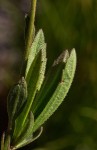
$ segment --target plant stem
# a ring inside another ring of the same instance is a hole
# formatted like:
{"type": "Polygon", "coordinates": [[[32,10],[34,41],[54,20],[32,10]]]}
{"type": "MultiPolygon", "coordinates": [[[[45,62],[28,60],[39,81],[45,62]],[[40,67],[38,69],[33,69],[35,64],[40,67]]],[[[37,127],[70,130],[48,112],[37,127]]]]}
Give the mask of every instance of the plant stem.
{"type": "Polygon", "coordinates": [[[1,138],[1,150],[4,150],[4,141],[5,135],[4,132],[1,138]]]}
{"type": "Polygon", "coordinates": [[[34,23],[35,19],[36,7],[37,0],[32,0],[31,5],[30,19],[28,28],[28,32],[26,42],[25,55],[25,60],[27,60],[29,53],[30,47],[32,43],[33,39],[34,29],[34,23]]]}
{"type": "Polygon", "coordinates": [[[10,147],[10,136],[9,132],[10,131],[6,132],[6,136],[4,132],[1,138],[1,150],[11,150],[10,147]]]}

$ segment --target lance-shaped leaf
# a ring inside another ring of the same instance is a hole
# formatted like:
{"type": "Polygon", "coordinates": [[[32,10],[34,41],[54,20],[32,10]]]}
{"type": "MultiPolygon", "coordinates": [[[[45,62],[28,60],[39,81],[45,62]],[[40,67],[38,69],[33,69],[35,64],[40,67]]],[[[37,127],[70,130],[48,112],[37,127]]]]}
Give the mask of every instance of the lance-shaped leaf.
{"type": "Polygon", "coordinates": [[[27,99],[27,85],[25,80],[24,77],[22,77],[18,84],[15,85],[10,91],[8,96],[7,107],[9,119],[9,123],[11,126],[11,123],[14,117],[16,117],[21,109],[24,105],[27,99]]]}
{"type": "Polygon", "coordinates": [[[40,91],[37,94],[36,98],[35,98],[32,106],[32,110],[34,114],[35,118],[37,118],[37,116],[41,113],[43,109],[46,105],[49,100],[53,94],[57,86],[61,79],[62,75],[62,70],[64,69],[65,65],[66,62],[69,56],[69,54],[67,50],[65,51],[59,56],[57,60],[55,60],[52,66],[46,76],[42,87],[40,91]]]}
{"type": "MultiPolygon", "coordinates": [[[[35,108],[35,111],[34,109],[34,105],[32,110],[35,115],[36,115],[36,119],[34,124],[33,131],[35,131],[50,117],[59,106],[61,104],[68,92],[70,87],[73,80],[76,67],[76,54],[74,49],[73,49],[70,54],[69,58],[66,58],[65,54],[62,60],[62,61],[61,63],[59,57],[57,61],[55,61],[54,66],[58,65],[56,64],[61,64],[61,65],[59,68],[58,66],[58,70],[61,70],[59,69],[64,63],[66,63],[66,64],[63,69],[61,68],[62,70],[62,74],[60,74],[61,76],[60,81],[57,86],[56,89],[52,86],[51,88],[53,89],[54,88],[53,92],[55,92],[49,96],[51,96],[49,100],[47,96],[46,98],[47,93],[46,95],[42,97],[42,101],[41,102],[41,97],[46,91],[47,85],[46,87],[44,86],[40,95],[38,98],[40,98],[41,103],[39,104],[40,106],[35,108]],[[38,108],[43,105],[40,105],[46,102],[44,101],[47,101],[47,103],[41,113],[37,115],[38,108]]],[[[49,82],[45,81],[48,86],[49,88],[49,82]]],[[[51,76],[48,77],[52,79],[52,73],[51,76]]],[[[55,76],[56,78],[56,73],[54,74],[55,76]]],[[[49,90],[48,93],[50,94],[49,90]]],[[[53,79],[52,82],[54,82],[53,79]]],[[[49,81],[49,79],[47,80],[49,81]]],[[[54,86],[54,83],[53,84],[54,86]]]]}
{"type": "Polygon", "coordinates": [[[32,134],[32,130],[34,123],[34,117],[32,113],[33,112],[30,112],[28,117],[27,120],[26,125],[21,134],[17,139],[13,139],[13,141],[11,146],[14,150],[15,149],[22,147],[25,143],[26,144],[29,139],[32,139],[33,135],[32,134]]]}
{"type": "MultiPolygon", "coordinates": [[[[32,65],[31,65],[26,77],[26,79],[28,87],[28,91],[29,95],[27,96],[29,96],[31,92],[32,94],[32,90],[33,90],[31,86],[34,86],[33,82],[34,82],[36,77],[33,75],[35,74],[33,70],[35,66],[35,68],[38,69],[38,67],[40,68],[38,79],[37,86],[36,85],[37,90],[40,90],[40,88],[43,82],[46,68],[46,64],[47,60],[46,55],[46,44],[44,44],[43,46],[42,44],[41,55],[41,62],[38,61],[40,60],[38,60],[36,65],[40,65],[40,67],[38,66],[36,66],[35,65],[34,60],[32,63],[32,65]]],[[[36,53],[38,54],[40,52],[36,53]]],[[[37,54],[36,56],[37,58],[37,54]]]]}
{"type": "Polygon", "coordinates": [[[29,144],[39,138],[42,133],[43,129],[43,127],[41,127],[38,134],[35,136],[33,136],[33,135],[28,138],[25,138],[24,140],[13,147],[12,146],[12,150],[14,150],[25,146],[29,144]]]}
{"type": "Polygon", "coordinates": [[[32,62],[33,62],[35,57],[40,50],[43,49],[45,43],[43,31],[40,29],[37,34],[32,44],[29,54],[27,64],[25,75],[25,77],[26,77],[29,70],[32,64],[32,62]]]}
{"type": "Polygon", "coordinates": [[[20,135],[25,125],[26,120],[30,111],[32,104],[36,94],[40,87],[40,83],[41,85],[44,77],[44,76],[46,65],[45,67],[46,63],[46,52],[45,54],[46,49],[46,45],[44,45],[43,49],[38,52],[34,59],[34,61],[33,61],[28,73],[27,76],[26,80],[27,80],[28,93],[27,102],[25,107],[21,113],[17,118],[15,121],[15,127],[13,136],[14,140],[15,138],[17,139],[20,135]]]}

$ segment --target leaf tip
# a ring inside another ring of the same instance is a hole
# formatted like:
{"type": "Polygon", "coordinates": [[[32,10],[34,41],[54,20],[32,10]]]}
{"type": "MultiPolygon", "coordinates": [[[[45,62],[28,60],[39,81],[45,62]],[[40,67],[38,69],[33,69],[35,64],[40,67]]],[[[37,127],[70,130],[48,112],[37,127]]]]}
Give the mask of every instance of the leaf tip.
{"type": "Polygon", "coordinates": [[[74,47],[71,51],[71,54],[70,55],[76,59],[76,51],[74,47]]]}
{"type": "Polygon", "coordinates": [[[43,37],[44,37],[44,33],[42,29],[40,29],[38,33],[43,37]]]}

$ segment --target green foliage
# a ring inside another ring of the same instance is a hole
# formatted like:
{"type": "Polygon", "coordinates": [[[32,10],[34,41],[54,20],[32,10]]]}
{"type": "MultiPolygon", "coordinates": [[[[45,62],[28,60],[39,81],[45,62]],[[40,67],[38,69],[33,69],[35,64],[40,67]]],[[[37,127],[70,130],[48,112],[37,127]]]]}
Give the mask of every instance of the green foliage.
{"type": "MultiPolygon", "coordinates": [[[[23,111],[21,112],[20,116],[16,119],[15,124],[15,128],[13,138],[15,139],[19,137],[23,129],[23,125],[24,127],[27,120],[28,115],[30,110],[35,96],[37,91],[38,91],[40,86],[41,86],[42,82],[40,81],[43,81],[45,71],[46,59],[45,50],[47,50],[43,47],[42,51],[41,48],[41,41],[39,46],[38,44],[36,43],[38,43],[41,37],[41,36],[38,35],[41,35],[40,33],[42,33],[41,30],[37,36],[36,35],[35,42],[32,43],[37,44],[37,45],[33,48],[33,51],[38,50],[35,48],[39,47],[39,49],[34,60],[32,58],[32,62],[29,70],[27,75],[27,79],[28,93],[29,93],[27,98],[27,102],[25,107],[23,111]],[[40,37],[38,38],[37,38],[38,36],[40,37]]],[[[28,59],[27,68],[29,65],[29,58],[31,62],[31,58],[30,55],[31,57],[30,53],[28,59]]],[[[32,53],[33,55],[33,52],[32,53]]],[[[33,126],[32,127],[33,129],[33,126]]]]}
{"type": "Polygon", "coordinates": [[[34,135],[35,131],[39,129],[43,124],[54,112],[57,109],[64,99],[71,85],[74,75],[76,67],[76,54],[74,48],[71,52],[69,57],[69,55],[68,51],[64,51],[58,58],[59,59],[55,60],[51,68],[44,79],[46,64],[46,46],[44,40],[44,36],[42,30],[40,30],[36,36],[31,48],[28,58],[25,79],[26,77],[26,81],[23,77],[22,79],[18,84],[14,86],[10,93],[8,97],[8,104],[9,124],[9,128],[11,135],[11,145],[12,149],[16,149],[25,145],[31,142],[36,139],[40,135],[40,131],[39,134],[36,138],[34,135]],[[33,53],[33,58],[32,56],[33,53]]]}
{"type": "Polygon", "coordinates": [[[62,56],[58,58],[54,63],[49,73],[49,75],[47,75],[47,79],[45,79],[43,87],[41,93],[38,97],[37,104],[36,102],[36,107],[33,105],[32,104],[33,108],[32,110],[34,114],[37,114],[37,111],[39,111],[45,102],[45,107],[42,112],[38,112],[39,115],[36,120],[34,125],[34,129],[32,130],[36,131],[39,127],[41,125],[50,117],[59,106],[61,104],[65,97],[70,87],[74,76],[76,65],[76,57],[75,50],[73,49],[68,59],[65,57],[69,55],[65,55],[69,52],[65,53],[63,51],[62,55],[59,56],[62,56]],[[58,82],[55,88],[55,84],[56,80],[58,82]],[[58,77],[60,80],[58,81],[58,77]],[[65,62],[66,63],[66,67],[65,64],[65,62]],[[50,92],[53,91],[53,93],[50,92]],[[49,100],[48,98],[49,95],[49,100]],[[53,75],[53,79],[52,77],[53,75]],[[54,92],[53,90],[54,88],[54,92]],[[64,67],[65,66],[65,69],[64,67]],[[55,67],[57,68],[54,68],[55,67]]]}
{"type": "MultiPolygon", "coordinates": [[[[45,121],[55,112],[62,102],[66,96],[69,90],[73,80],[75,72],[76,66],[76,54],[75,49],[71,49],[73,50],[69,54],[68,50],[62,52],[60,56],[56,59],[47,73],[45,73],[46,71],[46,64],[47,60],[46,55],[46,45],[43,31],[41,30],[40,29],[33,40],[31,47],[29,47],[29,41],[33,39],[32,38],[29,33],[29,35],[28,40],[26,60],[25,60],[27,63],[25,67],[25,73],[24,77],[21,77],[20,81],[12,88],[8,96],[8,99],[7,108],[9,120],[8,125],[8,130],[3,134],[1,144],[1,150],[14,150],[24,146],[34,141],[35,140],[41,135],[43,127],[42,127],[45,121]],[[38,131],[38,133],[36,136],[36,131],[38,131]]],[[[33,35],[32,30],[33,32],[33,27],[31,30],[31,35],[33,35]]]]}
{"type": "Polygon", "coordinates": [[[26,102],[27,98],[27,87],[25,79],[22,77],[22,78],[19,82],[19,83],[14,86],[11,90],[8,96],[8,106],[7,104],[8,109],[9,123],[10,128],[12,128],[12,122],[14,122],[15,117],[18,115],[21,110],[23,106],[26,102]]]}
{"type": "MultiPolygon", "coordinates": [[[[78,62],[76,74],[75,79],[70,90],[68,95],[65,100],[62,104],[60,108],[56,112],[47,122],[44,126],[44,131],[41,137],[33,144],[24,149],[32,149],[38,147],[37,150],[70,150],[97,150],[97,111],[97,52],[97,0],[73,0],[75,1],[69,0],[40,0],[38,2],[36,22],[35,27],[36,25],[36,32],[41,26],[45,34],[45,38],[47,43],[47,54],[48,58],[47,71],[51,65],[54,59],[65,49],[72,49],[73,46],[77,50],[78,62]]],[[[46,94],[45,103],[41,103],[41,107],[36,101],[40,102],[39,96],[35,96],[32,107],[34,115],[34,122],[40,113],[43,109],[47,102],[50,97],[55,89],[52,90],[46,94]],[[40,110],[36,109],[37,111],[34,110],[34,106],[40,110]]],[[[15,20],[19,21],[20,15],[16,14],[15,20]]],[[[46,91],[53,80],[49,80],[49,84],[46,87],[46,91]]],[[[57,87],[57,84],[60,79],[56,79],[55,88],[57,87]]],[[[23,28],[23,23],[18,24],[22,26],[19,29],[23,28]]],[[[47,78],[48,70],[47,72],[44,79],[47,78]]],[[[18,41],[22,41],[18,37],[18,41]]],[[[39,90],[38,95],[41,95],[39,90]]],[[[43,88],[44,83],[43,81],[42,88],[43,88]]],[[[3,124],[1,120],[0,125],[3,124]]],[[[52,78],[55,79],[52,74],[52,78]]],[[[10,74],[13,72],[11,70],[10,74]]],[[[6,80],[3,81],[6,82],[6,80]]]]}

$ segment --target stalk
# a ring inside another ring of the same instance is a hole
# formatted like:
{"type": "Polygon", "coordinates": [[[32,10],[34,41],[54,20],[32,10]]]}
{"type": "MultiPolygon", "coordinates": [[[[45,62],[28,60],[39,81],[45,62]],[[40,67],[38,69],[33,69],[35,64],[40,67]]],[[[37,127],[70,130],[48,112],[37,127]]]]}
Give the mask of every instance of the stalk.
{"type": "Polygon", "coordinates": [[[36,10],[36,6],[37,0],[32,0],[31,5],[30,19],[28,27],[28,32],[26,42],[25,55],[25,62],[27,59],[29,54],[31,43],[32,45],[33,40],[34,28],[35,16],[36,10]]]}

